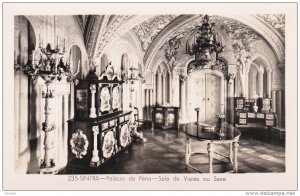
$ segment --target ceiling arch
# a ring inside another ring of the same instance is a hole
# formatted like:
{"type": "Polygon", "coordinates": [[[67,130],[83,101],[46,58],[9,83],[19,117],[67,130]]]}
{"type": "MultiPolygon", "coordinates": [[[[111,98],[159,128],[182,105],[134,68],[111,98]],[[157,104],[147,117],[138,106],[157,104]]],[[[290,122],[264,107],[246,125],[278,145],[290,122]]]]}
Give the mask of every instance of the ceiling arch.
{"type": "MultiPolygon", "coordinates": [[[[147,70],[158,50],[162,47],[164,43],[177,34],[193,28],[201,23],[202,15],[179,15],[169,17],[166,23],[162,24],[158,23],[163,28],[158,31],[152,36],[152,40],[147,49],[143,51],[143,44],[136,33],[134,29],[141,25],[144,21],[155,21],[155,17],[160,18],[156,15],[101,15],[103,16],[96,15],[93,20],[93,24],[89,34],[89,38],[86,43],[89,55],[96,58],[100,56],[102,51],[110,45],[116,39],[127,32],[134,32],[137,38],[140,42],[141,49],[144,54],[143,59],[143,64],[147,70]],[[174,20],[170,20],[171,17],[174,20]]],[[[225,20],[235,20],[245,25],[253,30],[265,40],[273,51],[279,64],[284,64],[285,55],[284,44],[284,37],[269,23],[263,20],[261,16],[253,15],[231,15],[229,16],[214,16],[219,19],[220,23],[225,20]]]]}
{"type": "MultiPolygon", "coordinates": [[[[233,19],[242,23],[252,29],[257,33],[264,39],[265,39],[272,49],[273,50],[278,61],[280,63],[284,62],[285,57],[284,48],[284,40],[271,26],[264,22],[258,17],[254,15],[242,16],[237,16],[226,16],[226,18],[218,16],[220,19],[224,19],[228,18],[233,19]]],[[[169,38],[171,36],[181,28],[181,29],[185,26],[191,26],[191,23],[195,21],[200,15],[181,15],[173,21],[157,35],[155,40],[151,44],[144,57],[144,62],[146,69],[151,64],[156,53],[163,45],[169,38]]]]}
{"type": "Polygon", "coordinates": [[[260,62],[260,64],[264,66],[266,70],[269,70],[274,69],[274,68],[268,59],[263,55],[259,53],[255,53],[255,54],[251,56],[251,58],[249,62],[250,62],[250,64],[254,62],[260,62]]]}

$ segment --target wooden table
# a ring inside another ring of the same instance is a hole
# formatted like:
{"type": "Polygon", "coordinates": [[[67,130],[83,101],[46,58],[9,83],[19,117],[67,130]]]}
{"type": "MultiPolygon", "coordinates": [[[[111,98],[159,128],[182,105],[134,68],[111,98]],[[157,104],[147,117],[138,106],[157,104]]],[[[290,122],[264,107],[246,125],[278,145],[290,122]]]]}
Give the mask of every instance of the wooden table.
{"type": "MultiPolygon", "coordinates": [[[[214,153],[218,154],[225,157],[229,159],[230,162],[233,166],[233,172],[237,172],[238,168],[237,156],[238,154],[238,149],[239,143],[238,145],[239,138],[241,134],[239,130],[235,127],[226,123],[222,124],[221,128],[223,135],[219,131],[211,132],[203,132],[201,124],[193,123],[187,123],[183,128],[183,130],[186,135],[186,146],[185,144],[186,153],[185,157],[186,165],[200,172],[203,172],[190,164],[190,156],[199,152],[192,152],[191,143],[191,139],[201,142],[207,143],[207,147],[209,164],[208,172],[213,174],[213,168],[212,166],[214,153]],[[227,155],[222,154],[214,150],[214,144],[229,144],[229,154],[227,155]]],[[[216,130],[220,130],[217,127],[216,130]]]]}

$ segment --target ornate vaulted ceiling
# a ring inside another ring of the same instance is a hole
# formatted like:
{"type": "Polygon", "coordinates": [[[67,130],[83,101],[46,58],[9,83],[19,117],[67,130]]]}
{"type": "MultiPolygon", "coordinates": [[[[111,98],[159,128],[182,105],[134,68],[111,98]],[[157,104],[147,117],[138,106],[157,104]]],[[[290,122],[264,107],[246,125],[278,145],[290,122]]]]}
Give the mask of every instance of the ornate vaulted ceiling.
{"type": "MultiPolygon", "coordinates": [[[[192,32],[195,27],[201,23],[201,19],[203,15],[98,15],[94,16],[76,16],[80,26],[83,30],[87,49],[90,56],[98,57],[102,50],[106,47],[114,40],[127,32],[133,32],[139,41],[144,54],[144,65],[147,66],[153,58],[155,53],[169,40],[176,36],[188,32],[192,32]]],[[[259,37],[263,38],[269,43],[280,63],[284,61],[284,38],[285,34],[284,30],[285,26],[285,19],[283,14],[262,14],[260,15],[236,16],[229,16],[227,17],[215,15],[211,16],[212,21],[216,24],[217,28],[226,30],[227,35],[233,39],[238,40],[240,36],[249,38],[250,41],[259,37]]]]}
{"type": "Polygon", "coordinates": [[[150,44],[155,38],[161,30],[165,28],[169,23],[175,19],[179,15],[159,15],[148,19],[148,20],[145,21],[133,28],[134,33],[138,36],[139,40],[140,40],[143,51],[146,51],[148,48],[150,44]]]}

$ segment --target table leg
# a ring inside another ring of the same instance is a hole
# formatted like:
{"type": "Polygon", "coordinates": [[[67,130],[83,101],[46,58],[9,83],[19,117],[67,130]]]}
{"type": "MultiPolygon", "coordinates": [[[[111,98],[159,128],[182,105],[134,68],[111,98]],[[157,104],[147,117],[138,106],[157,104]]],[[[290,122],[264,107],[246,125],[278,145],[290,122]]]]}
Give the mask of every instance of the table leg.
{"type": "Polygon", "coordinates": [[[233,164],[233,159],[232,161],[233,156],[232,147],[233,149],[232,143],[229,143],[229,159],[231,164],[233,164]]]}
{"type": "Polygon", "coordinates": [[[234,172],[237,173],[238,169],[238,164],[237,157],[238,149],[239,145],[238,142],[234,142],[233,144],[234,150],[234,172]]]}
{"type": "Polygon", "coordinates": [[[186,168],[188,164],[189,166],[189,162],[191,151],[191,139],[188,137],[186,137],[186,143],[185,141],[186,147],[185,145],[186,151],[185,158],[186,168]]]}
{"type": "Polygon", "coordinates": [[[209,163],[209,173],[213,173],[213,169],[212,165],[213,159],[213,144],[212,143],[208,143],[207,146],[208,153],[209,163]]]}

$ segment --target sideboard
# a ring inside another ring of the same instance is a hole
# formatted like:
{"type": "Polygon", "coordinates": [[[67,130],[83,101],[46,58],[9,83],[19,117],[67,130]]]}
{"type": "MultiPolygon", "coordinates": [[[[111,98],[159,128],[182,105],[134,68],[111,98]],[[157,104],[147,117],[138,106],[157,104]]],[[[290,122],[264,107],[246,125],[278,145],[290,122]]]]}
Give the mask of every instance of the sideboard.
{"type": "Polygon", "coordinates": [[[178,130],[179,128],[179,107],[160,106],[156,106],[152,107],[152,126],[153,128],[168,129],[173,129],[178,130]]]}

